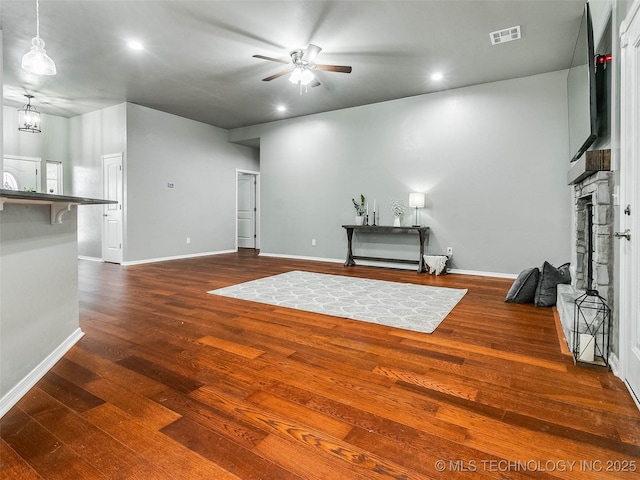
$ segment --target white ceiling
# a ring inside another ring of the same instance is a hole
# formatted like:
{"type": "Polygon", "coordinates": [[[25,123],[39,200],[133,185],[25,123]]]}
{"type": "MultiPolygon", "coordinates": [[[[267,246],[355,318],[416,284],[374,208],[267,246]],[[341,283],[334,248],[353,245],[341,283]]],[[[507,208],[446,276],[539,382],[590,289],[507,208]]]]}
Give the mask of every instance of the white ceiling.
{"type": "Polygon", "coordinates": [[[272,1],[194,1],[40,0],[40,35],[59,72],[55,77],[35,77],[20,69],[21,56],[28,51],[36,29],[35,0],[1,0],[0,20],[3,33],[4,103],[17,107],[25,103],[24,94],[34,94],[34,103],[41,112],[70,117],[127,101],[225,128],[232,128],[477,84],[569,68],[582,14],[584,0],[556,0],[272,1]],[[323,48],[315,62],[353,66],[352,74],[316,72],[322,85],[303,94],[283,76],[268,83],[260,80],[282,70],[283,65],[253,58],[254,53],[288,60],[290,49],[306,47],[311,42],[323,48]],[[521,25],[522,39],[492,47],[488,32],[521,25]],[[144,52],[130,51],[124,43],[135,37],[145,44],[144,52]],[[438,84],[429,79],[433,71],[441,71],[446,78],[438,84]],[[288,106],[284,114],[275,110],[279,103],[288,106]]]}

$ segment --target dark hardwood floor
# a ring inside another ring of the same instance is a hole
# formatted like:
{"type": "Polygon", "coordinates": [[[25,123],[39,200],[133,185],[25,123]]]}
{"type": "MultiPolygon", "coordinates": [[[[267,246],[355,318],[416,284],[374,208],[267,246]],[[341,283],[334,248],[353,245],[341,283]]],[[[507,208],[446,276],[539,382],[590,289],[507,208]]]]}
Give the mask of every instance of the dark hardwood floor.
{"type": "Polygon", "coordinates": [[[127,267],[80,261],[80,324],[86,334],[21,401],[0,420],[0,477],[4,479],[303,479],[546,478],[638,478],[640,455],[640,414],[621,381],[607,371],[574,366],[571,357],[562,353],[551,309],[503,303],[511,280],[455,275],[435,277],[403,271],[261,257],[248,250],[239,253],[127,267]],[[432,335],[209,295],[208,290],[292,270],[302,270],[469,289],[467,294],[432,335]]]}

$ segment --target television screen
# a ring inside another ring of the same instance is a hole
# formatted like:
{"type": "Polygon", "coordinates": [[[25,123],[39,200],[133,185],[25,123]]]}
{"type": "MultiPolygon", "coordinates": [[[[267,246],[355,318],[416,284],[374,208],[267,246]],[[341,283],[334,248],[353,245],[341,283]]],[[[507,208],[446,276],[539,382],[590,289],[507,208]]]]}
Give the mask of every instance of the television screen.
{"type": "Polygon", "coordinates": [[[593,143],[597,139],[598,127],[596,83],[596,64],[592,25],[588,2],[585,6],[578,38],[575,46],[571,65],[567,79],[567,86],[569,121],[569,140],[571,161],[577,160],[593,143]]]}

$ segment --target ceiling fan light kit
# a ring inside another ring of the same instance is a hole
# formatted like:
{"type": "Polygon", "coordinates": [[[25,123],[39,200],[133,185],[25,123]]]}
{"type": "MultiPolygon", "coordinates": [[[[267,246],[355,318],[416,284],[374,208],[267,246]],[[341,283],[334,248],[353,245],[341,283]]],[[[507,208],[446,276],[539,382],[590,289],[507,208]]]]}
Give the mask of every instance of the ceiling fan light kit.
{"type": "Polygon", "coordinates": [[[45,48],[45,42],[39,37],[39,1],[36,0],[36,36],[32,40],[32,45],[30,50],[22,57],[21,65],[23,69],[30,73],[38,75],[54,75],[57,73],[55,64],[51,58],[47,55],[45,48]]]}
{"type": "Polygon", "coordinates": [[[290,52],[290,62],[275,58],[261,55],[253,55],[254,58],[290,65],[288,69],[279,72],[263,79],[263,81],[270,81],[290,73],[289,80],[292,83],[300,86],[300,92],[302,95],[302,87],[304,86],[307,92],[308,86],[315,87],[321,84],[312,71],[317,70],[342,73],[351,73],[353,67],[349,66],[325,65],[312,63],[313,60],[322,49],[310,43],[306,49],[295,49],[290,52]]]}
{"type": "Polygon", "coordinates": [[[301,85],[306,86],[313,81],[315,77],[308,67],[306,68],[297,66],[293,70],[289,80],[292,83],[301,85]]]}

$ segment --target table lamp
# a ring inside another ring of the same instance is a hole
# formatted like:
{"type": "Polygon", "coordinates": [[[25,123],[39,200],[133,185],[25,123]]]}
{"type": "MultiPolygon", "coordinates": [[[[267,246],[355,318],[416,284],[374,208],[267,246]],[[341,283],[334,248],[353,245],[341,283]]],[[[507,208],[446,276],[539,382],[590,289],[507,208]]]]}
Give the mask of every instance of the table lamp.
{"type": "Polygon", "coordinates": [[[418,208],[424,208],[425,204],[425,195],[422,193],[410,193],[409,198],[409,207],[415,207],[415,220],[414,227],[420,226],[418,223],[418,208]]]}

